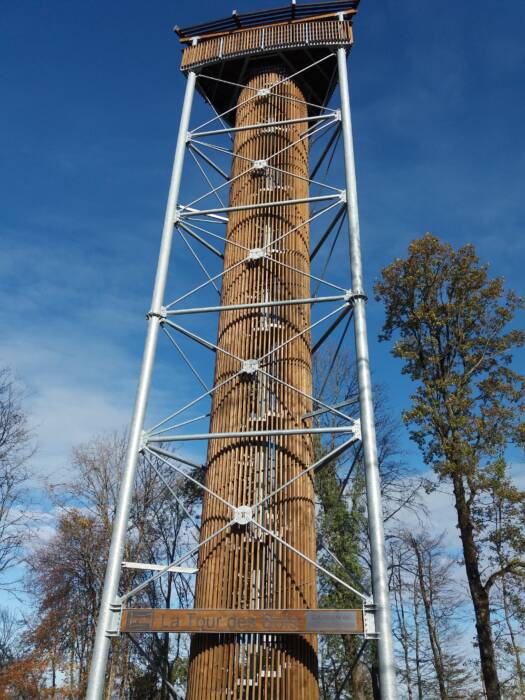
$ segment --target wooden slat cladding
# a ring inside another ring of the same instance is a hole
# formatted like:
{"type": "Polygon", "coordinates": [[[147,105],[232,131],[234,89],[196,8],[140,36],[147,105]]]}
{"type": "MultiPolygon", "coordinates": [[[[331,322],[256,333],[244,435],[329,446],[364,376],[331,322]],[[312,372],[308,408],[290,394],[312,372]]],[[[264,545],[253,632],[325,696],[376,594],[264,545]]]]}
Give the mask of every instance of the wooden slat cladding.
{"type": "Polygon", "coordinates": [[[362,634],[364,630],[363,609],[344,610],[338,609],[308,610],[224,610],[150,609],[124,609],[121,624],[121,632],[134,633],[157,632],[205,634],[235,633],[282,634],[362,634]]]}
{"type": "Polygon", "coordinates": [[[209,39],[203,39],[195,45],[186,47],[183,52],[181,69],[186,70],[236,56],[249,55],[281,49],[314,46],[339,45],[351,45],[353,41],[352,24],[348,21],[317,21],[280,24],[245,30],[240,30],[209,39]]]}
{"type": "MultiPolygon", "coordinates": [[[[188,681],[188,700],[211,698],[294,700],[319,698],[317,679],[317,641],[315,635],[273,634],[218,634],[193,636],[188,681]]],[[[195,605],[197,609],[316,609],[316,568],[253,525],[232,527],[200,548],[195,605]]],[[[309,205],[305,204],[230,212],[224,263],[225,271],[246,258],[247,249],[261,248],[272,241],[267,257],[245,262],[223,275],[222,298],[223,305],[310,297],[309,266],[309,205]],[[299,271],[278,264],[278,260],[299,271]]],[[[209,441],[206,485],[235,506],[252,506],[310,465],[314,454],[310,435],[291,435],[266,438],[220,439],[209,441]]],[[[253,310],[225,310],[219,315],[218,346],[244,360],[260,358],[280,347],[262,362],[263,370],[310,395],[312,387],[310,333],[292,339],[311,324],[308,305],[286,305],[253,310]]],[[[298,142],[309,123],[300,122],[261,130],[252,129],[236,132],[229,205],[233,206],[308,197],[308,139],[298,142]],[[252,163],[267,160],[283,172],[264,167],[254,172],[252,163]]],[[[311,410],[311,401],[264,374],[242,374],[213,393],[211,432],[299,428],[305,426],[302,416],[311,410]]],[[[312,477],[309,473],[254,510],[254,519],[314,560],[316,555],[314,490],[312,477]]],[[[294,81],[283,81],[284,72],[274,67],[251,77],[237,99],[236,126],[305,118],[308,110],[300,89],[294,81]],[[279,83],[270,95],[253,98],[254,91],[279,83]]],[[[231,519],[231,511],[213,496],[204,495],[201,534],[203,541],[231,519]]],[[[218,385],[239,371],[239,363],[228,355],[217,351],[214,385],[218,385]]]]}

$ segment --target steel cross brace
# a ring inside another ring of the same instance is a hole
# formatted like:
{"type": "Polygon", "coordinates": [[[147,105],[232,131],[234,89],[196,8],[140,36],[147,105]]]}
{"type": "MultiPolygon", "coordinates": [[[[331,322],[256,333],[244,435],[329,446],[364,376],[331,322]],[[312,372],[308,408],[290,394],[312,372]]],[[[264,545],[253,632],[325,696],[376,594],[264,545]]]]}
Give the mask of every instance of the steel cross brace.
{"type": "MultiPolygon", "coordinates": [[[[252,161],[244,156],[221,147],[197,140],[196,143],[229,155],[233,158],[241,159],[250,163],[250,167],[233,177],[229,178],[220,167],[207,156],[202,154],[203,159],[217,172],[225,177],[226,181],[214,188],[210,180],[197,161],[197,164],[208,184],[212,189],[185,206],[180,207],[180,211],[190,208],[195,204],[213,194],[217,195],[218,191],[239,179],[262,169],[270,169],[306,181],[310,184],[315,184],[336,191],[338,189],[325,183],[316,181],[309,177],[304,177],[297,174],[272,165],[270,161],[277,156],[301,142],[306,138],[320,132],[332,123],[341,122],[341,114],[338,109],[331,117],[329,122],[318,127],[312,131],[308,130],[293,142],[269,155],[264,162],[252,161]]],[[[210,134],[222,134],[231,131],[241,131],[258,128],[260,124],[254,124],[228,130],[223,129],[214,131],[189,134],[187,138],[187,147],[193,147],[194,136],[204,136],[210,134]]],[[[302,118],[285,122],[279,122],[278,124],[303,122],[302,118]]],[[[269,122],[261,126],[271,127],[277,125],[273,122],[269,122]]],[[[326,117],[311,117],[306,120],[318,120],[326,117]]]]}
{"type": "MultiPolygon", "coordinates": [[[[291,75],[280,80],[276,81],[267,88],[267,95],[271,96],[274,89],[280,85],[294,79],[299,75],[324,62],[334,57],[335,53],[331,53],[297,71],[291,75]]],[[[216,121],[221,119],[240,107],[258,98],[260,90],[256,90],[255,94],[238,104],[226,110],[195,128],[198,130],[203,128],[216,121]]],[[[325,109],[325,106],[312,104],[312,106],[323,109],[325,109]]],[[[203,76],[209,79],[214,79],[209,76],[203,76]]]]}
{"type": "MultiPolygon", "coordinates": [[[[188,148],[198,151],[203,159],[217,172],[226,177],[226,181],[215,187],[212,186],[210,181],[199,164],[202,174],[212,189],[186,205],[180,205],[179,211],[186,210],[201,201],[241,178],[269,169],[307,182],[311,184],[338,192],[337,188],[320,181],[315,180],[311,177],[306,177],[271,164],[272,159],[300,143],[309,136],[320,134],[330,123],[319,126],[312,132],[307,132],[293,142],[269,155],[264,161],[254,161],[242,155],[220,146],[198,140],[194,141],[189,139],[187,143],[188,148]],[[195,147],[194,143],[227,155],[234,159],[242,160],[251,164],[245,170],[230,179],[215,162],[195,147]]],[[[339,192],[340,197],[345,196],[339,192]]]]}
{"type": "MultiPolygon", "coordinates": [[[[126,601],[175,567],[179,566],[198,551],[202,546],[221,534],[233,524],[252,525],[272,537],[281,544],[313,565],[319,570],[363,599],[369,600],[368,596],[362,593],[318,563],[291,545],[285,540],[256,520],[254,513],[265,503],[287,488],[298,479],[302,478],[312,471],[318,470],[327,464],[353,443],[356,439],[351,439],[324,456],[297,475],[251,506],[235,506],[174,465],[165,458],[179,461],[179,457],[161,448],[150,447],[146,444],[142,450],[159,459],[165,464],[179,473],[231,509],[233,516],[230,521],[203,540],[197,546],[175,561],[169,563],[148,579],[116,600],[114,605],[116,614],[121,615],[123,605],[126,601]]],[[[120,625],[120,616],[111,625],[112,629],[117,620],[120,625]]]]}
{"type": "MultiPolygon", "coordinates": [[[[239,246],[247,251],[247,257],[238,261],[211,278],[190,290],[167,305],[167,310],[219,279],[236,268],[250,260],[250,255],[251,251],[243,246],[239,246]]],[[[293,233],[312,222],[320,216],[329,211],[339,203],[335,202],[313,214],[309,219],[281,235],[264,246],[264,251],[273,246],[277,243],[280,242],[293,233]]],[[[344,288],[317,277],[309,276],[320,284],[325,284],[341,291],[345,292],[344,288]]],[[[223,238],[215,234],[212,234],[201,227],[196,226],[192,220],[191,225],[195,228],[218,238],[223,238]]],[[[225,244],[239,245],[232,241],[226,241],[225,244]]],[[[278,264],[285,265],[282,261],[276,261],[278,264]]],[[[185,224],[190,226],[190,222],[186,221],[185,224]]],[[[307,273],[300,271],[305,276],[307,273]]],[[[193,213],[199,213],[196,209],[193,213]]],[[[176,218],[176,223],[180,220],[176,218]]]]}
{"type": "MultiPolygon", "coordinates": [[[[247,362],[257,362],[255,369],[260,370],[265,360],[277,353],[287,345],[310,331],[321,323],[337,313],[350,308],[350,302],[353,295],[348,291],[344,298],[348,299],[343,306],[337,308],[260,357],[252,360],[244,360],[172,322],[166,319],[166,310],[163,306],[160,316],[164,323],[214,352],[220,351],[238,361],[241,366],[240,370],[173,413],[155,425],[146,433],[152,441],[189,440],[210,439],[214,437],[225,437],[226,435],[209,433],[193,436],[165,436],[161,438],[153,437],[159,433],[152,433],[157,428],[186,410],[213,393],[222,386],[247,371],[247,362]]],[[[342,428],[329,429],[309,429],[310,432],[345,432],[342,428]]],[[[307,433],[309,430],[297,429],[301,432],[290,433],[271,433],[274,434],[296,434],[307,433]]],[[[236,437],[234,433],[228,433],[227,437],[236,437]]],[[[309,395],[312,400],[319,403],[318,399],[309,395]]],[[[281,381],[272,375],[271,375],[272,380],[281,381]]],[[[296,387],[291,386],[291,388],[301,393],[296,387]]],[[[354,420],[346,415],[345,419],[354,420]]],[[[327,404],[323,404],[331,411],[327,404]]],[[[334,413],[339,414],[336,409],[334,413]]],[[[242,434],[248,436],[246,432],[242,434]]]]}

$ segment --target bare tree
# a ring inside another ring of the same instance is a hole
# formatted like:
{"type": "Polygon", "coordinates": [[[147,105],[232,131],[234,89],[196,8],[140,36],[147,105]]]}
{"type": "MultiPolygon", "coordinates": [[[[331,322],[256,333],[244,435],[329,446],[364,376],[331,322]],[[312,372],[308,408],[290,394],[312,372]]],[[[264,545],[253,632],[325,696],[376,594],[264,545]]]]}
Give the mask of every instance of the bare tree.
{"type": "MultiPolygon", "coordinates": [[[[68,697],[83,698],[85,691],[89,662],[100,599],[119,479],[125,455],[126,441],[122,435],[112,434],[79,446],[74,452],[75,477],[69,484],[53,491],[53,498],[61,513],[55,537],[39,546],[33,559],[30,586],[38,611],[39,625],[32,630],[32,643],[45,655],[50,669],[59,669],[68,697]]],[[[185,492],[175,471],[168,472],[161,464],[144,457],[139,460],[135,491],[124,555],[124,560],[164,565],[176,559],[187,539],[195,536],[190,522],[193,494],[185,492]],[[179,503],[172,495],[180,494],[179,503]]],[[[136,639],[124,635],[112,647],[106,686],[106,698],[140,697],[163,700],[176,698],[174,689],[183,673],[187,651],[179,638],[155,634],[136,639]]],[[[182,606],[192,604],[192,587],[182,576],[170,573],[145,589],[132,602],[144,606],[170,607],[171,603],[182,606]]],[[[132,589],[151,575],[148,571],[124,568],[121,579],[122,592],[132,589]]]]}
{"type": "Polygon", "coordinates": [[[33,447],[27,417],[23,407],[23,394],[9,369],[0,369],[0,576],[5,574],[17,563],[24,537],[24,526],[26,522],[25,509],[21,506],[28,477],[28,461],[33,453],[33,447]]]}
{"type": "Polygon", "coordinates": [[[6,608],[0,608],[0,697],[4,700],[34,700],[41,697],[45,684],[43,663],[25,645],[20,621],[15,614],[6,608]]]}
{"type": "Polygon", "coordinates": [[[490,519],[491,525],[486,541],[487,556],[491,565],[501,571],[508,570],[507,575],[497,578],[491,590],[491,601],[494,611],[494,632],[500,668],[505,669],[505,677],[502,681],[506,700],[517,700],[525,697],[525,670],[524,666],[525,640],[524,632],[525,626],[525,576],[515,576],[508,569],[517,549],[523,549],[522,535],[525,524],[524,494],[518,499],[502,498],[499,489],[493,492],[487,510],[487,515],[490,519]]]}
{"type": "MultiPolygon", "coordinates": [[[[440,541],[426,539],[409,534],[407,538],[415,557],[415,562],[417,581],[423,605],[429,641],[432,652],[433,663],[437,681],[439,688],[440,700],[449,700],[449,694],[447,689],[446,676],[441,641],[438,634],[435,618],[434,602],[435,594],[436,573],[434,569],[434,563],[433,550],[440,541]]],[[[450,564],[444,568],[441,573],[447,575],[450,564]]]]}
{"type": "Polygon", "coordinates": [[[14,614],[8,608],[0,608],[0,668],[4,667],[15,659],[15,649],[18,637],[18,622],[14,614]]]}
{"type": "Polygon", "coordinates": [[[421,532],[403,531],[390,540],[391,586],[394,596],[394,629],[402,659],[400,675],[409,698],[446,700],[476,697],[476,689],[458,640],[462,637],[463,608],[465,602],[462,589],[456,577],[457,562],[447,552],[441,537],[433,537],[421,532]]]}
{"type": "MultiPolygon", "coordinates": [[[[398,673],[403,685],[406,689],[408,700],[413,700],[414,694],[413,668],[411,661],[411,656],[414,646],[417,654],[419,646],[417,636],[417,629],[413,632],[409,623],[409,617],[406,612],[406,590],[408,586],[403,575],[403,553],[399,547],[395,548],[391,545],[389,566],[390,574],[389,586],[391,593],[393,613],[393,632],[398,644],[402,661],[399,668],[398,673]]],[[[417,619],[416,601],[414,599],[414,619],[417,619]]],[[[420,668],[416,662],[416,671],[420,668]]]]}

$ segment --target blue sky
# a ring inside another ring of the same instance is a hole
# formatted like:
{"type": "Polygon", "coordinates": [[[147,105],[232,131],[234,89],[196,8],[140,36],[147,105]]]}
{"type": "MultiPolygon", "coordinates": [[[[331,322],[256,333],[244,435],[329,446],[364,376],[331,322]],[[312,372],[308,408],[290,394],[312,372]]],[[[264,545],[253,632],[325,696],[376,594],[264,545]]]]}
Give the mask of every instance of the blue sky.
{"type": "MultiPolygon", "coordinates": [[[[44,3],[21,0],[2,7],[0,54],[0,138],[1,168],[0,267],[1,321],[0,364],[10,365],[26,385],[39,448],[34,465],[39,477],[56,481],[65,478],[72,446],[100,432],[125,426],[130,418],[145,331],[144,314],[148,309],[184,84],[179,68],[180,48],[171,28],[228,14],[234,7],[222,2],[181,3],[158,0],[147,5],[139,1],[74,3],[63,0],[44,3]]],[[[349,59],[365,273],[369,293],[381,267],[405,253],[409,241],[429,230],[455,245],[474,241],[481,257],[517,291],[523,293],[523,188],[525,101],[523,86],[525,5],[515,2],[500,4],[467,0],[447,6],[416,0],[364,0],[355,23],[356,44],[349,59]]],[[[388,386],[394,413],[406,406],[410,387],[386,346],[375,343],[383,312],[372,299],[369,304],[371,350],[375,379],[388,386]]],[[[158,383],[153,397],[168,407],[173,394],[187,398],[195,388],[177,376],[168,389],[158,383]]],[[[240,11],[276,5],[266,0],[236,4],[240,11]]],[[[416,468],[420,457],[405,436],[402,442],[416,468]]],[[[207,113],[198,97],[194,124],[205,120],[207,113]]]]}

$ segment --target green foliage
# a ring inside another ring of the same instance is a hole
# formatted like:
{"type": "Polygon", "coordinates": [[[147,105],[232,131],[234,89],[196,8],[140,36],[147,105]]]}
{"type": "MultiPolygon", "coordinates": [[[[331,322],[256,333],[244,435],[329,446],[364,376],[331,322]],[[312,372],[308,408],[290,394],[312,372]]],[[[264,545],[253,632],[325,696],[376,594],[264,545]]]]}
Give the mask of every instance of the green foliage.
{"type": "MultiPolygon", "coordinates": [[[[354,446],[316,473],[317,520],[318,560],[327,569],[360,591],[370,590],[371,584],[362,443],[358,441],[354,446]]],[[[352,636],[327,635],[319,638],[320,682],[322,700],[362,700],[379,697],[375,643],[369,643],[358,658],[362,639],[352,636]]],[[[398,514],[417,508],[417,496],[421,483],[419,479],[412,479],[406,472],[403,462],[399,460],[398,441],[398,423],[392,416],[384,391],[376,387],[375,396],[375,411],[380,471],[385,517],[390,524],[397,522],[398,514]]],[[[333,405],[350,400],[344,411],[357,418],[359,414],[357,377],[350,353],[332,354],[329,349],[315,360],[314,377],[315,392],[323,401],[333,405]]],[[[321,572],[318,576],[318,607],[361,608],[362,599],[321,572]]],[[[318,438],[315,443],[315,460],[333,449],[337,443],[333,437],[318,438]]],[[[323,426],[342,424],[339,416],[326,411],[316,419],[323,426]]]]}
{"type": "Polygon", "coordinates": [[[524,378],[511,369],[512,349],[523,344],[525,335],[521,330],[507,330],[507,325],[522,306],[522,300],[511,291],[504,291],[502,278],[489,279],[488,265],[481,265],[472,244],[456,250],[428,234],[410,245],[408,258],[394,262],[382,271],[382,279],[375,287],[376,297],[385,303],[386,317],[381,340],[390,340],[395,332],[400,334],[392,353],[404,361],[403,372],[419,383],[412,399],[412,406],[403,416],[412,429],[412,436],[421,447],[426,461],[443,474],[460,467],[471,475],[479,477],[477,470],[481,458],[498,456],[509,442],[522,440],[525,428],[522,420],[525,394],[524,378]]]}
{"type": "MultiPolygon", "coordinates": [[[[337,460],[328,464],[316,474],[316,492],[319,504],[317,523],[317,531],[319,546],[318,560],[326,568],[344,580],[356,584],[360,590],[364,574],[359,555],[361,549],[366,522],[364,511],[364,484],[361,476],[355,476],[344,489],[340,465],[337,460]]],[[[324,663],[321,675],[321,693],[323,698],[370,698],[370,680],[362,665],[355,662],[361,639],[350,636],[327,636],[323,638],[322,658],[324,663]]],[[[361,607],[362,602],[359,597],[320,572],[318,607],[348,609],[361,607]]],[[[324,449],[318,441],[316,458],[320,457],[324,449]]]]}
{"type": "MultiPolygon", "coordinates": [[[[360,581],[363,574],[359,558],[359,553],[364,523],[362,492],[362,483],[351,482],[351,487],[345,494],[341,495],[341,481],[337,474],[337,463],[333,462],[320,471],[316,476],[316,492],[321,505],[317,527],[318,536],[323,545],[319,558],[324,565],[343,579],[348,578],[345,572],[351,572],[354,579],[360,581]],[[339,563],[337,563],[327,550],[334,554],[339,563]]],[[[323,607],[360,607],[360,600],[347,589],[343,588],[332,579],[323,576],[320,602],[323,607]]]]}
{"type": "MultiPolygon", "coordinates": [[[[33,554],[28,586],[37,610],[36,623],[29,626],[27,635],[29,647],[43,663],[45,682],[55,677],[63,695],[74,692],[75,697],[84,697],[89,663],[91,657],[95,622],[99,608],[116,494],[126,448],[124,437],[116,434],[94,440],[75,449],[75,480],[54,496],[61,512],[53,538],[37,545],[33,554]]],[[[163,481],[157,476],[163,465],[141,458],[137,468],[136,488],[129,519],[128,536],[124,552],[124,560],[162,563],[175,560],[180,550],[187,551],[185,540],[190,528],[189,516],[171,498],[171,489],[181,494],[186,511],[192,508],[193,493],[178,488],[179,478],[173,473],[166,473],[163,481]]],[[[124,635],[112,645],[106,695],[113,697],[117,691],[120,697],[166,700],[170,696],[166,685],[160,681],[163,674],[183,693],[188,646],[179,635],[154,634],[140,640],[148,659],[124,635]]],[[[149,586],[135,601],[145,607],[169,608],[173,599],[176,607],[191,603],[187,590],[173,577],[173,587],[161,581],[149,586]]],[[[144,581],[150,574],[141,570],[124,569],[121,576],[121,589],[126,592],[144,581]]]]}

